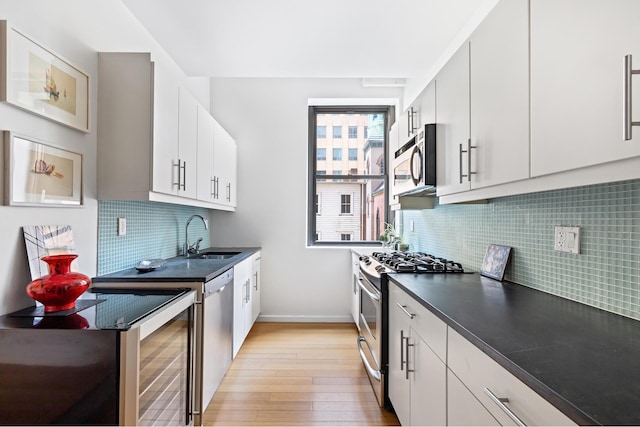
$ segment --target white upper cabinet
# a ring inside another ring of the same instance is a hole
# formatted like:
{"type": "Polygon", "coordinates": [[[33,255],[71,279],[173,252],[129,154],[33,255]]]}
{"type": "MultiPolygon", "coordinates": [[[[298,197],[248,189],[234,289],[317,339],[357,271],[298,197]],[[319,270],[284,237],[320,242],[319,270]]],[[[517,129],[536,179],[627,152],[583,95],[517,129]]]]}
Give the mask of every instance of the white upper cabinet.
{"type": "Polygon", "coordinates": [[[469,66],[469,44],[465,42],[444,66],[436,77],[437,92],[436,96],[437,102],[436,152],[437,184],[437,196],[460,192],[470,189],[470,183],[468,179],[468,160],[467,153],[470,131],[469,66]]]}
{"type": "MultiPolygon", "coordinates": [[[[635,70],[640,68],[640,1],[634,0],[531,0],[531,176],[539,176],[632,157],[640,155],[640,127],[633,127],[633,140],[625,141],[623,135],[623,72],[625,55],[631,54],[635,70]]],[[[634,121],[640,121],[640,75],[633,75],[633,83],[636,87],[633,98],[634,121]]]]}
{"type": "Polygon", "coordinates": [[[149,53],[110,53],[100,52],[99,57],[98,104],[98,142],[97,183],[99,200],[147,200],[234,211],[236,204],[236,167],[237,155],[234,141],[185,88],[180,85],[180,75],[153,61],[149,53]],[[226,180],[220,189],[225,202],[213,200],[215,143],[215,135],[223,135],[223,149],[219,150],[216,162],[221,165],[226,180]]]}
{"type": "Polygon", "coordinates": [[[197,172],[198,176],[197,181],[197,199],[205,201],[214,201],[214,186],[215,186],[213,165],[214,157],[214,120],[204,108],[199,106],[198,109],[197,132],[197,172]]]}
{"type": "MultiPolygon", "coordinates": [[[[157,63],[151,63],[152,69],[153,122],[152,149],[153,156],[152,169],[152,190],[162,193],[176,195],[177,191],[178,169],[172,165],[177,163],[179,154],[176,142],[178,138],[178,123],[179,89],[174,76],[157,63]]],[[[99,100],[105,95],[101,92],[99,96],[99,100]]],[[[98,134],[102,134],[101,129],[98,134]]]]}
{"type": "Polygon", "coordinates": [[[438,170],[437,195],[446,195],[529,178],[529,119],[528,0],[502,0],[498,4],[436,76],[437,92],[437,166],[438,170]]]}
{"type": "Polygon", "coordinates": [[[528,0],[501,0],[472,34],[470,38],[470,98],[471,120],[470,128],[471,184],[472,189],[485,187],[529,178],[529,97],[528,0]]]}
{"type": "Polygon", "coordinates": [[[178,149],[179,155],[177,167],[179,171],[178,182],[178,194],[185,197],[196,198],[197,170],[197,149],[198,127],[198,104],[196,99],[184,88],[180,86],[179,91],[178,132],[178,149]]]}
{"type": "Polygon", "coordinates": [[[237,156],[237,148],[234,140],[218,122],[214,121],[214,171],[216,183],[215,188],[215,202],[231,207],[237,206],[236,196],[237,192],[236,178],[237,172],[236,162],[237,156]]]}

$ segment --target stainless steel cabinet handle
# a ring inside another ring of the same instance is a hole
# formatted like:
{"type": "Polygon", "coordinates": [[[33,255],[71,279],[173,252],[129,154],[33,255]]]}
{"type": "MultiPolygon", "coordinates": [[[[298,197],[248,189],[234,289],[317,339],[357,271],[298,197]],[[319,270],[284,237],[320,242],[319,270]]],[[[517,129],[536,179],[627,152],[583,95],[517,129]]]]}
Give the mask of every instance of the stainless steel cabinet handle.
{"type": "Polygon", "coordinates": [[[490,389],[485,387],[484,391],[491,400],[498,405],[502,411],[506,413],[507,416],[519,426],[524,427],[526,426],[522,420],[504,404],[509,402],[509,398],[500,398],[495,395],[490,389]]]}
{"type": "Polygon", "coordinates": [[[257,292],[258,290],[258,272],[255,272],[254,274],[255,278],[255,283],[254,288],[257,292]]]}
{"type": "Polygon", "coordinates": [[[182,187],[181,178],[181,174],[180,174],[182,167],[182,163],[180,159],[178,159],[178,163],[177,164],[175,163],[172,164],[172,167],[177,167],[177,174],[178,182],[172,182],[172,185],[177,186],[178,190],[182,187]]]}
{"type": "Polygon", "coordinates": [[[459,183],[462,184],[464,176],[465,177],[467,177],[467,175],[463,174],[463,162],[462,158],[463,154],[464,153],[468,152],[464,150],[463,151],[462,144],[459,144],[459,183]]]}
{"type": "Polygon", "coordinates": [[[245,299],[246,303],[249,303],[250,299],[250,288],[251,290],[250,282],[250,278],[248,278],[245,283],[245,290],[246,288],[245,295],[245,299]]]}
{"type": "Polygon", "coordinates": [[[406,374],[405,379],[409,381],[409,373],[414,371],[413,369],[409,369],[409,347],[413,347],[414,345],[409,343],[409,337],[405,337],[405,345],[406,365],[406,371],[405,369],[406,374]]]}
{"type": "Polygon", "coordinates": [[[475,175],[477,173],[471,171],[471,149],[476,149],[477,147],[471,145],[471,140],[469,137],[468,142],[468,150],[467,148],[468,156],[468,181],[471,182],[471,175],[475,175]]]}
{"type": "Polygon", "coordinates": [[[471,176],[477,173],[471,171],[471,149],[476,149],[477,147],[471,145],[471,139],[469,138],[467,142],[467,150],[462,150],[462,144],[459,144],[459,168],[460,172],[459,177],[459,183],[462,184],[463,178],[467,178],[468,182],[471,182],[471,176]],[[467,163],[468,167],[467,174],[463,174],[463,162],[462,157],[463,153],[467,153],[468,158],[467,159],[467,163]]]}
{"type": "Polygon", "coordinates": [[[396,303],[397,306],[411,319],[413,319],[415,316],[415,314],[413,314],[407,311],[406,308],[408,306],[404,305],[399,304],[401,303],[396,303]]]}
{"type": "Polygon", "coordinates": [[[405,361],[404,356],[404,339],[405,341],[406,337],[404,337],[404,332],[402,329],[400,332],[400,353],[401,365],[400,369],[401,371],[404,370],[405,361]]]}
{"type": "Polygon", "coordinates": [[[182,188],[185,192],[186,190],[186,161],[184,161],[183,164],[183,175],[182,188]]]}
{"type": "Polygon", "coordinates": [[[624,140],[632,140],[632,126],[640,126],[640,122],[634,122],[632,115],[632,74],[640,74],[640,70],[633,70],[632,63],[632,55],[626,55],[624,62],[624,106],[623,110],[624,128],[624,140]]]}
{"type": "Polygon", "coordinates": [[[215,178],[211,178],[210,181],[210,197],[215,198],[215,178]]]}
{"type": "MultiPolygon", "coordinates": [[[[362,346],[362,341],[369,347],[368,343],[364,337],[360,336],[358,339],[358,348],[360,356],[367,370],[372,377],[378,381],[382,380],[381,379],[381,375],[380,371],[378,371],[372,368],[365,355],[362,346]]],[[[369,350],[371,353],[370,347],[369,350]]]]}

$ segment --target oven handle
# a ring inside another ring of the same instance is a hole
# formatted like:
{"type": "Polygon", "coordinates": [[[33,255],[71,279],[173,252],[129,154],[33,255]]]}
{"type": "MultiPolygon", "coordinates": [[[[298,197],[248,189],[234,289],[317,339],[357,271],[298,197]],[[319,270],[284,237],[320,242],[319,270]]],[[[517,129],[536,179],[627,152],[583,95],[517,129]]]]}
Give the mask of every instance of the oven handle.
{"type": "Polygon", "coordinates": [[[380,296],[377,294],[369,290],[367,285],[364,283],[363,278],[364,277],[360,276],[358,282],[359,287],[373,300],[377,302],[380,302],[380,296]]]}
{"type": "Polygon", "coordinates": [[[360,356],[368,372],[372,377],[378,381],[381,381],[381,375],[380,371],[374,370],[369,363],[362,347],[362,342],[365,342],[371,354],[371,350],[369,345],[365,338],[359,335],[358,340],[358,348],[360,356]]]}

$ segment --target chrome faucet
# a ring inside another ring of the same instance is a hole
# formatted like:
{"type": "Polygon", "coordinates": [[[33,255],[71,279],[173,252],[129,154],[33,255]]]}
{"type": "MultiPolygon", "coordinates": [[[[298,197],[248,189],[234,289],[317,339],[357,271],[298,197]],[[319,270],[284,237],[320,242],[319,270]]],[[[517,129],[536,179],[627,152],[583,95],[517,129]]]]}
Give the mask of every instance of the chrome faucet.
{"type": "Polygon", "coordinates": [[[196,217],[201,219],[204,224],[205,230],[208,230],[208,222],[205,218],[200,215],[195,214],[189,217],[186,224],[185,229],[185,242],[183,248],[183,254],[185,257],[195,253],[199,253],[199,247],[200,243],[203,239],[202,238],[198,239],[194,245],[189,245],[188,232],[188,228],[191,221],[196,217]]]}

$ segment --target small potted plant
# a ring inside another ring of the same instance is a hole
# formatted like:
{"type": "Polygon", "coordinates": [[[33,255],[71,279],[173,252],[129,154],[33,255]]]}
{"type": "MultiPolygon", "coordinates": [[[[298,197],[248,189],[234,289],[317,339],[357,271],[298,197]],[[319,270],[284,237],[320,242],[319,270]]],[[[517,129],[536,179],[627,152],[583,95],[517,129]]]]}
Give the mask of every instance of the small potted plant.
{"type": "Polygon", "coordinates": [[[380,234],[379,239],[382,243],[383,247],[397,249],[397,246],[402,240],[401,236],[397,232],[392,224],[385,223],[384,231],[380,234]]]}

